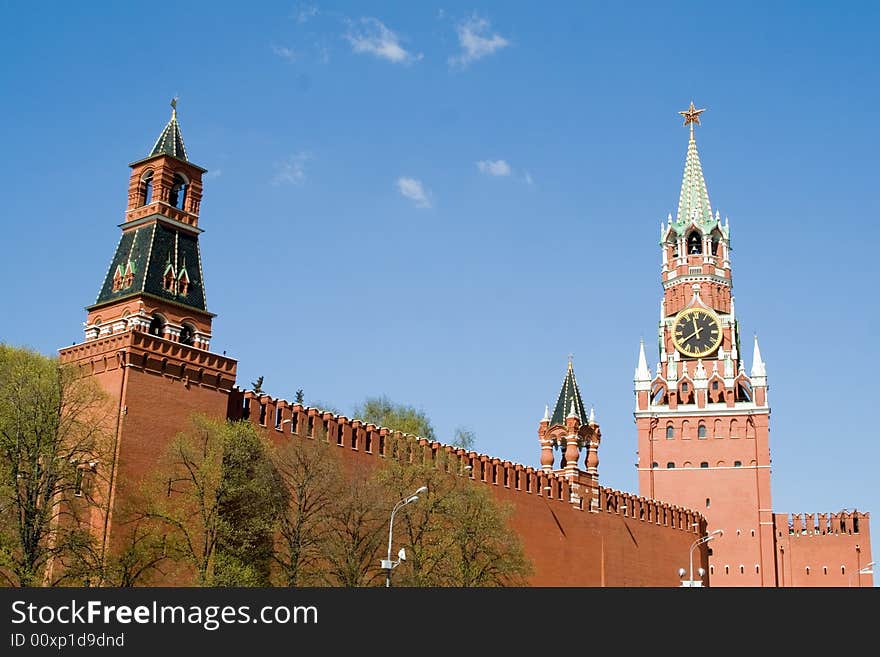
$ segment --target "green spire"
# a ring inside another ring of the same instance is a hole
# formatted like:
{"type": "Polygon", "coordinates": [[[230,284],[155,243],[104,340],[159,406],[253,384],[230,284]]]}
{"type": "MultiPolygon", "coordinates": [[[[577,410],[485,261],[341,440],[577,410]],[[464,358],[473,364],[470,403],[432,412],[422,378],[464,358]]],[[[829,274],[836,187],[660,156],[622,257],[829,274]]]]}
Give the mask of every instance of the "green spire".
{"type": "Polygon", "coordinates": [[[149,157],[165,154],[179,159],[184,161],[188,161],[182,136],[176,113],[177,98],[176,97],[171,100],[172,113],[171,117],[156,142],[151,152],[149,157]]]}
{"type": "Polygon", "coordinates": [[[694,136],[693,122],[691,123],[688,147],[681,189],[676,223],[680,225],[688,224],[694,216],[699,223],[706,225],[713,221],[711,207],[694,136]]]}
{"type": "Polygon", "coordinates": [[[582,423],[586,421],[588,416],[585,410],[581,395],[573,370],[571,359],[569,360],[567,371],[550,422],[550,426],[558,424],[565,425],[565,419],[570,413],[573,403],[575,411],[582,423]]]}

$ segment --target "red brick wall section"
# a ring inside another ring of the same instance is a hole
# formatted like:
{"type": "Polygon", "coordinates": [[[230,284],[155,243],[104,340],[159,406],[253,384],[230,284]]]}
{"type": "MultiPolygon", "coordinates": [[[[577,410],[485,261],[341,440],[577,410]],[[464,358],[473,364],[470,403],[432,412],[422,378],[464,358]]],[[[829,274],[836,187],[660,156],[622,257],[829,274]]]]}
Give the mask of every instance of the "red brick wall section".
{"type": "Polygon", "coordinates": [[[871,573],[859,574],[859,570],[866,569],[871,559],[869,514],[856,511],[850,513],[844,511],[833,514],[774,514],[777,569],[779,573],[779,586],[790,587],[873,587],[873,578],[871,573]]]}
{"type": "MultiPolygon", "coordinates": [[[[650,586],[667,587],[680,585],[679,568],[689,569],[689,549],[705,528],[705,519],[696,512],[600,487],[599,512],[589,512],[589,500],[575,507],[568,500],[568,485],[563,478],[543,473],[538,469],[410,436],[414,440],[433,449],[453,452],[470,465],[474,485],[490,485],[496,497],[513,505],[512,527],[522,538],[526,552],[536,568],[529,584],[536,586],[650,586]],[[481,463],[485,463],[485,481],[480,480],[481,463]],[[491,469],[496,468],[494,484],[491,469]]],[[[348,460],[374,465],[383,457],[380,453],[383,435],[403,435],[384,428],[263,395],[234,390],[229,398],[229,417],[241,419],[247,402],[247,419],[263,427],[275,439],[300,439],[310,431],[326,431],[331,443],[337,443],[341,429],[342,450],[348,460]],[[351,442],[352,428],[358,431],[354,448],[351,442]],[[371,446],[367,452],[367,435],[371,446]]],[[[695,578],[699,566],[708,572],[708,553],[704,544],[693,552],[695,578]]]]}

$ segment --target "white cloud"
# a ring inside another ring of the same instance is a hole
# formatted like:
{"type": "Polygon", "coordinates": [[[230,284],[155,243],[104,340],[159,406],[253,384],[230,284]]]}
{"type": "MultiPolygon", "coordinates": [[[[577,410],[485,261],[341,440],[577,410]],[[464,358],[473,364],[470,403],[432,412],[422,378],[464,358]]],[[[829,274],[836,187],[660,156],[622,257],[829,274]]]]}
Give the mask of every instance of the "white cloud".
{"type": "Polygon", "coordinates": [[[207,172],[203,177],[203,179],[214,179],[220,177],[223,173],[222,169],[212,170],[207,172]]]}
{"type": "Polygon", "coordinates": [[[295,62],[299,56],[297,52],[290,48],[281,46],[272,46],[272,52],[276,55],[291,62],[295,62]]]}
{"type": "Polygon", "coordinates": [[[299,185],[303,183],[306,177],[305,168],[305,164],[311,157],[310,153],[300,152],[291,156],[284,161],[276,165],[277,170],[275,175],[272,180],[273,184],[278,185],[299,185]]]}
{"type": "Polygon", "coordinates": [[[509,45],[509,41],[497,33],[491,33],[489,20],[474,16],[456,25],[456,29],[462,51],[461,54],[449,58],[449,64],[464,67],[470,63],[489,55],[509,45]]]}
{"type": "Polygon", "coordinates": [[[318,9],[316,6],[304,4],[300,4],[295,11],[294,18],[296,22],[301,24],[306,22],[318,14],[318,9]]]}
{"type": "Polygon", "coordinates": [[[355,53],[367,53],[394,63],[408,63],[422,58],[421,54],[415,55],[401,47],[399,36],[377,19],[368,17],[360,19],[359,25],[350,24],[348,32],[345,36],[355,53]]]}
{"type": "Polygon", "coordinates": [[[533,179],[531,175],[527,170],[525,173],[524,171],[524,181],[529,185],[533,185],[534,183],[533,179]]]}
{"type": "Polygon", "coordinates": [[[429,193],[425,190],[422,182],[417,179],[406,177],[399,177],[396,183],[399,191],[401,195],[413,201],[418,208],[431,208],[431,203],[429,193]]]}
{"type": "Polygon", "coordinates": [[[504,160],[498,160],[494,161],[490,160],[485,160],[479,161],[476,164],[480,172],[493,176],[509,176],[511,173],[511,166],[504,160]]]}

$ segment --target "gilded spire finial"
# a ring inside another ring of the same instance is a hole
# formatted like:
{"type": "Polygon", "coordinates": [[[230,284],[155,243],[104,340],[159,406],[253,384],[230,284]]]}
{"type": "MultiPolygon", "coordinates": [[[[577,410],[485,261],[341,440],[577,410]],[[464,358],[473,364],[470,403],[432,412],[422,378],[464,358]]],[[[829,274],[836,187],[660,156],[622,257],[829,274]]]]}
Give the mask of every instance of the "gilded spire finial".
{"type": "Polygon", "coordinates": [[[569,353],[568,356],[568,369],[571,370],[572,368],[573,353],[569,353]]]}
{"type": "Polygon", "coordinates": [[[696,109],[692,100],[688,109],[683,111],[677,112],[684,117],[684,126],[690,125],[690,136],[693,140],[694,132],[694,124],[701,125],[700,118],[700,114],[707,110],[704,109],[696,109]]]}
{"type": "Polygon", "coordinates": [[[178,96],[176,96],[171,99],[170,104],[172,108],[172,119],[176,119],[176,109],[178,100],[178,96]]]}

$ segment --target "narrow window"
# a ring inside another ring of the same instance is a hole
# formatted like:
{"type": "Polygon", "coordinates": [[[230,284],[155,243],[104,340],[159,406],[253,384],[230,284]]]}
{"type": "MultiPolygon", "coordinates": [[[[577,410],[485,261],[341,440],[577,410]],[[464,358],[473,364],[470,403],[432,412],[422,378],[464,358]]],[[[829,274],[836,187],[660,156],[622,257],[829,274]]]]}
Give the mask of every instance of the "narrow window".
{"type": "Polygon", "coordinates": [[[845,566],[842,565],[841,568],[841,574],[843,575],[847,574],[845,572],[845,566]]]}
{"type": "Polygon", "coordinates": [[[760,572],[760,568],[758,564],[755,565],[755,570],[756,574],[759,574],[760,572]]]}
{"type": "Polygon", "coordinates": [[[710,575],[714,575],[714,565],[710,565],[710,575]]]}
{"type": "Polygon", "coordinates": [[[350,444],[350,448],[353,449],[357,449],[358,447],[358,434],[354,429],[351,433],[350,444]]]}
{"type": "Polygon", "coordinates": [[[313,438],[314,434],[314,416],[309,415],[307,425],[307,435],[313,438]]]}
{"type": "Polygon", "coordinates": [[[148,330],[150,334],[159,337],[163,337],[164,331],[165,323],[161,316],[155,314],[152,319],[148,330]]]}
{"type": "Polygon", "coordinates": [[[713,391],[717,391],[718,389],[718,381],[713,381],[712,384],[712,389],[713,391]]]}
{"type": "Polygon", "coordinates": [[[687,239],[687,254],[702,254],[702,240],[700,235],[695,231],[690,233],[687,239]]]}
{"type": "Polygon", "coordinates": [[[671,425],[667,425],[666,432],[666,438],[669,439],[674,439],[674,429],[672,425],[670,424],[671,425]]]}
{"type": "Polygon", "coordinates": [[[653,462],[651,467],[654,469],[659,467],[657,462],[653,462]]]}
{"type": "Polygon", "coordinates": [[[742,462],[738,460],[736,461],[734,461],[734,467],[740,467],[742,466],[742,462]]]}
{"type": "Polygon", "coordinates": [[[266,420],[266,403],[260,403],[259,424],[265,426],[266,420]]]}
{"type": "MultiPolygon", "coordinates": [[[[340,424],[337,429],[337,439],[336,441],[338,446],[342,446],[344,439],[343,428],[340,424]]],[[[351,432],[351,446],[353,449],[356,445],[357,435],[357,431],[353,426],[351,432]]]]}
{"type": "Polygon", "coordinates": [[[810,568],[808,565],[805,569],[806,575],[810,575],[810,568]]]}
{"type": "Polygon", "coordinates": [[[744,565],[741,564],[739,568],[740,568],[740,574],[744,574],[744,565]]]}
{"type": "Polygon", "coordinates": [[[493,464],[492,469],[492,482],[493,484],[497,484],[497,466],[493,464]]]}
{"type": "Polygon", "coordinates": [[[183,324],[179,338],[179,342],[185,345],[189,346],[193,346],[194,342],[195,332],[193,327],[187,324],[183,324]]]}
{"type": "Polygon", "coordinates": [[[705,502],[706,508],[710,508],[710,498],[707,497],[705,502]]]}
{"type": "Polygon", "coordinates": [[[683,382],[681,388],[683,393],[689,392],[688,391],[688,384],[687,382],[683,382]]]}
{"type": "Polygon", "coordinates": [[[243,402],[242,419],[248,419],[250,412],[250,398],[245,398],[243,402]]]}
{"type": "Polygon", "coordinates": [[[707,432],[706,427],[703,423],[698,426],[698,438],[701,439],[706,439],[707,437],[707,432]]]}
{"type": "Polygon", "coordinates": [[[485,482],[486,478],[486,465],[484,461],[481,461],[480,466],[480,480],[485,482]]]}
{"type": "Polygon", "coordinates": [[[78,467],[76,470],[75,479],[74,494],[77,496],[82,496],[83,473],[83,469],[78,467]]]}
{"type": "Polygon", "coordinates": [[[367,453],[371,453],[373,435],[373,431],[366,433],[365,442],[365,450],[367,453]]]}
{"type": "Polygon", "coordinates": [[[709,466],[708,462],[701,462],[700,465],[701,468],[708,468],[709,466]]]}
{"type": "Polygon", "coordinates": [[[755,530],[751,530],[750,535],[751,533],[751,537],[754,537],[755,535],[755,530]]]}
{"type": "Polygon", "coordinates": [[[145,173],[142,178],[141,205],[145,205],[150,203],[152,199],[153,185],[153,171],[151,170],[145,173]]]}
{"type": "Polygon", "coordinates": [[[169,203],[177,209],[184,210],[188,189],[188,185],[185,179],[179,174],[175,174],[169,198],[169,203]]]}
{"type": "Polygon", "coordinates": [[[823,574],[826,575],[828,574],[828,571],[827,566],[824,566],[823,569],[823,574]]]}
{"type": "Polygon", "coordinates": [[[669,469],[674,469],[675,467],[675,463],[673,462],[668,462],[666,466],[668,470],[669,469]]]}
{"type": "Polygon", "coordinates": [[[515,488],[518,490],[522,489],[521,488],[521,473],[518,469],[515,472],[515,488]]]}
{"type": "Polygon", "coordinates": [[[725,565],[725,575],[728,575],[729,573],[729,565],[725,565]]]}
{"type": "Polygon", "coordinates": [[[380,434],[379,439],[379,454],[383,456],[385,455],[385,436],[380,434]]]}

